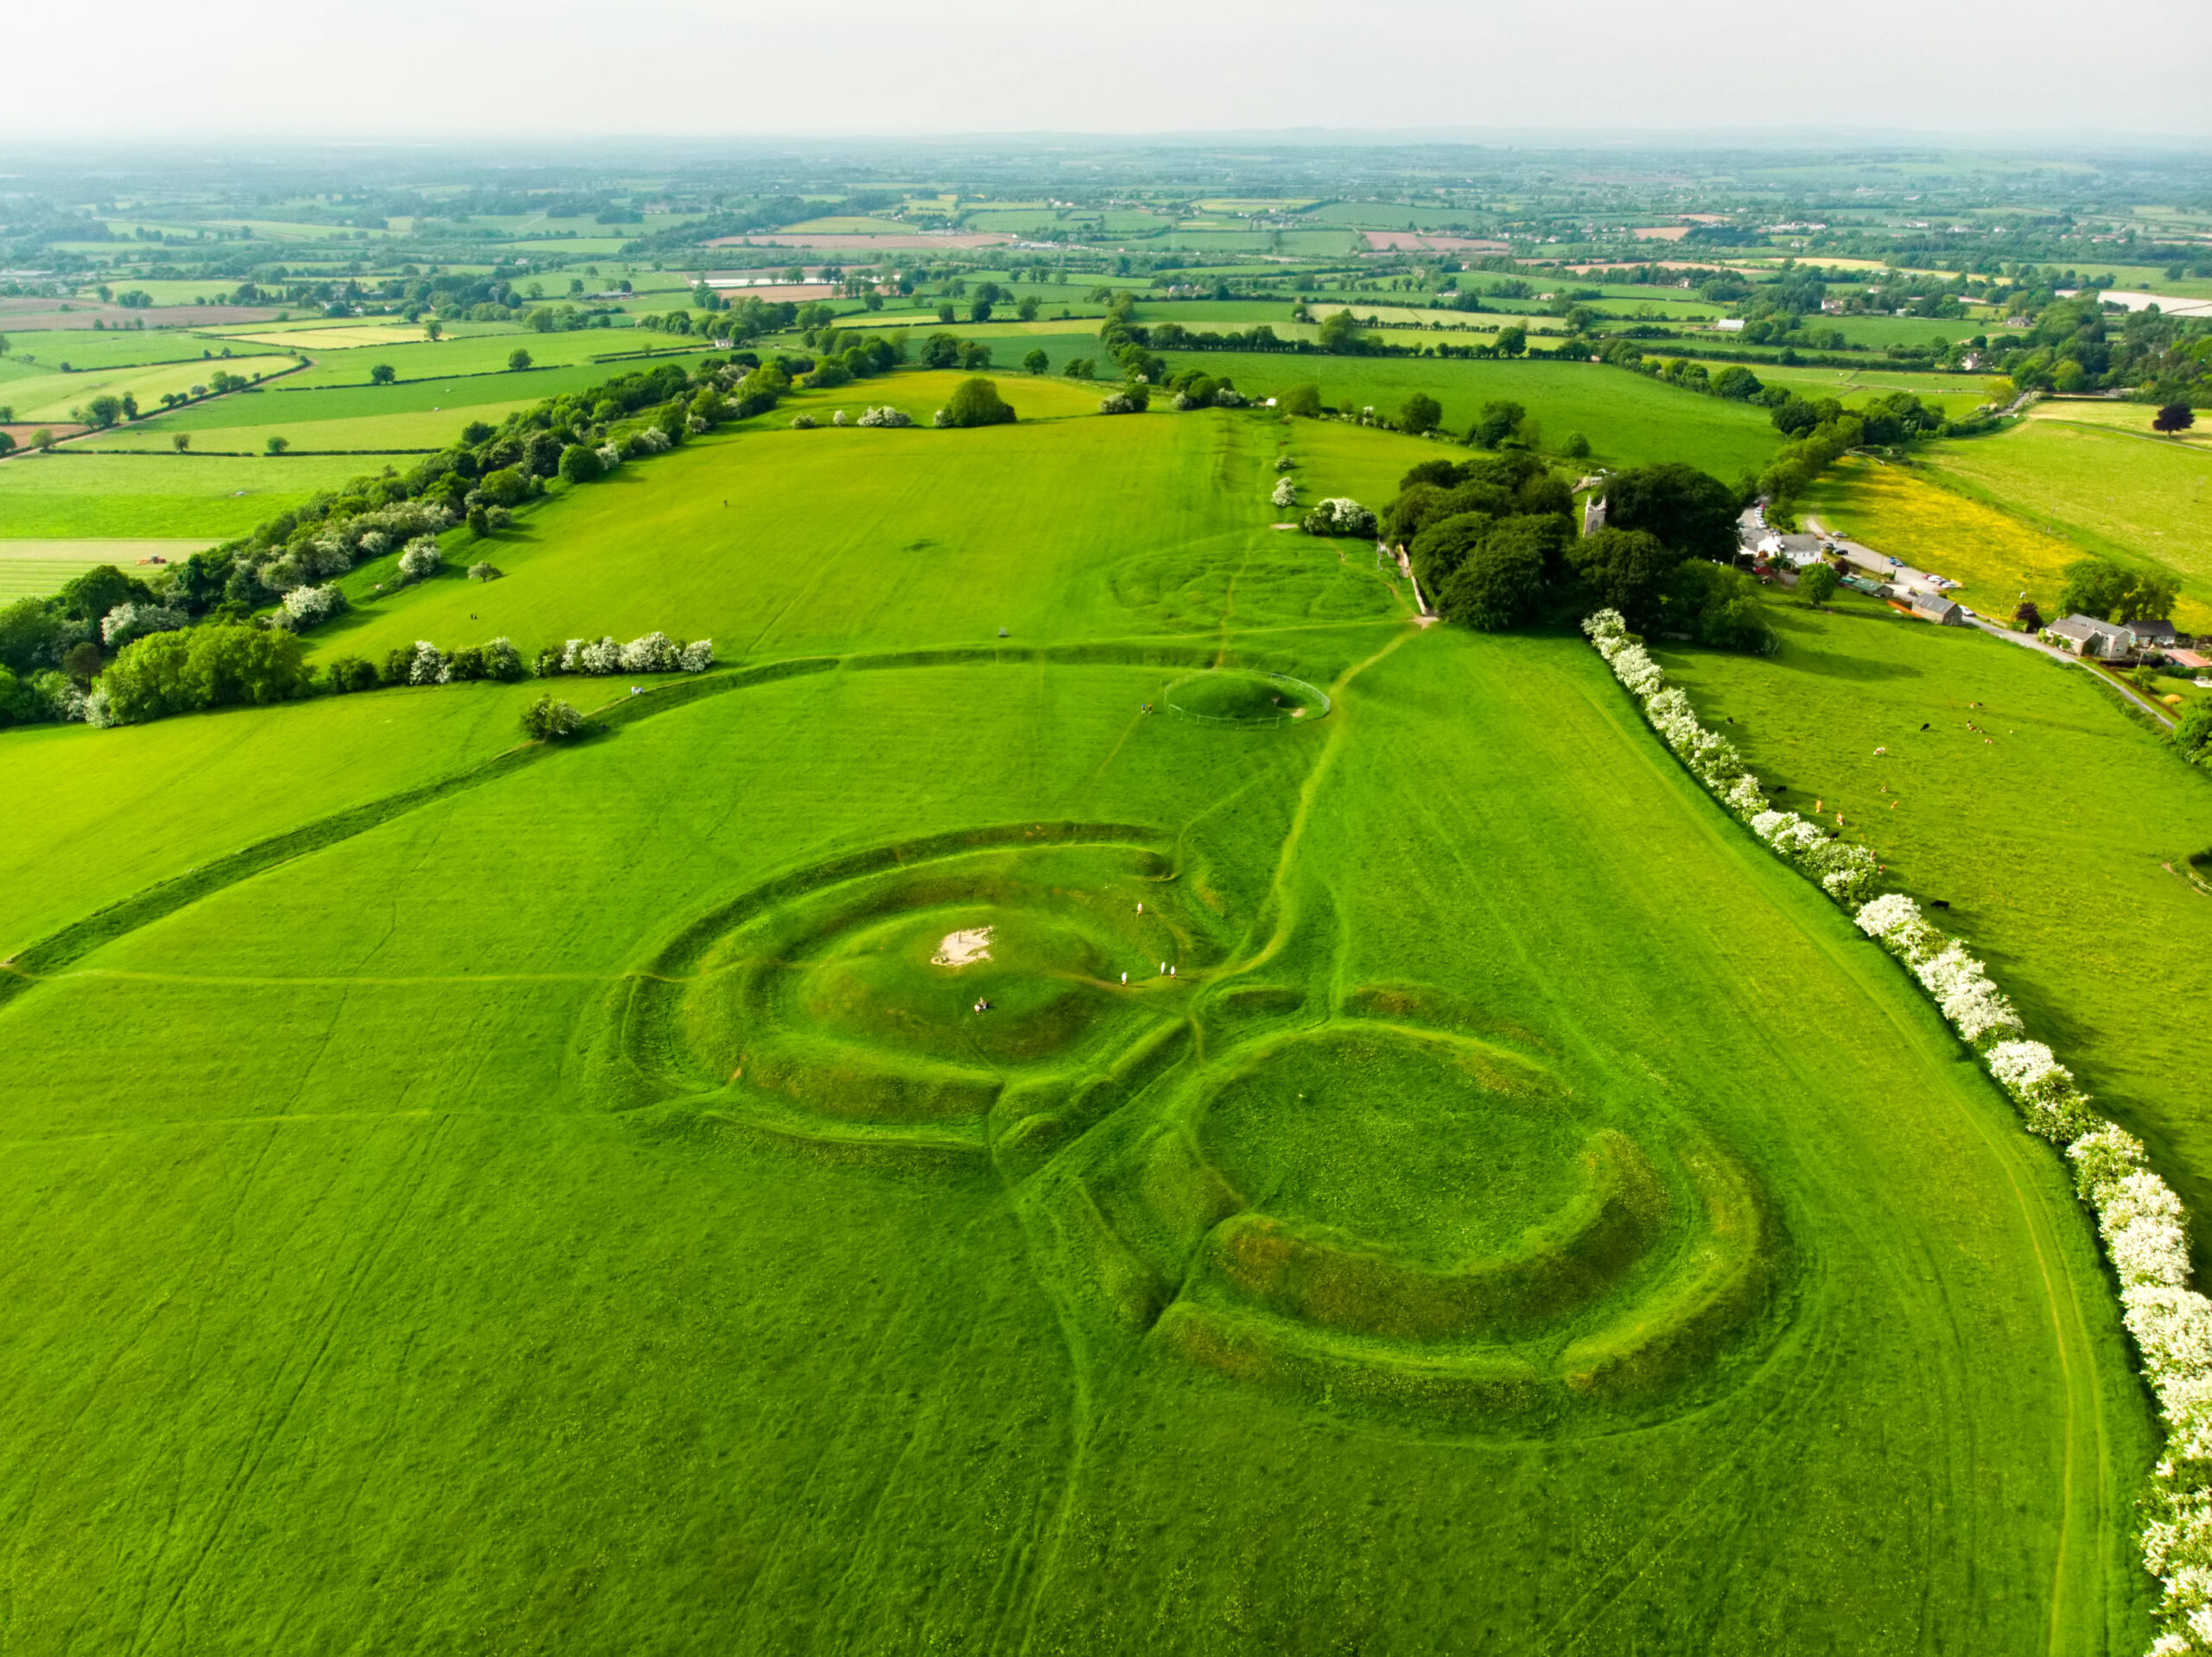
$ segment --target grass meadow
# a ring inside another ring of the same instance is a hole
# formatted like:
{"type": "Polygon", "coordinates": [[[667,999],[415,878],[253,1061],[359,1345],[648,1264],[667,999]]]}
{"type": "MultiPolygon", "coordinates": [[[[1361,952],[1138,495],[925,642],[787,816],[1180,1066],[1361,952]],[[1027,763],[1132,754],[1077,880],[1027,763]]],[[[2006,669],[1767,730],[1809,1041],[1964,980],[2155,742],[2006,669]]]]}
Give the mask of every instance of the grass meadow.
{"type": "MultiPolygon", "coordinates": [[[[313,636],[318,652],[660,629],[716,638],[722,668],[632,696],[622,678],[553,686],[604,716],[573,746],[512,746],[524,683],[387,690],[105,732],[56,727],[0,735],[0,781],[20,826],[0,857],[0,1489],[9,1491],[12,1619],[95,1647],[507,1649],[515,1627],[559,1651],[1052,1648],[1268,1654],[1426,1648],[1446,1628],[1513,1650],[2138,1651],[2146,1638],[2133,1509],[2153,1444],[2094,1241],[2063,1174],[1900,971],[1691,783],[1579,638],[1421,628],[1367,547],[1269,530],[1278,453],[1314,492],[1376,491],[1432,446],[1380,431],[1224,412],[1096,418],[1077,389],[1008,383],[1021,422],[972,431],[789,429],[791,405],[532,507],[495,545],[501,581],[438,576],[313,636]],[[1287,720],[1266,672],[1314,687],[1287,720]]],[[[850,390],[930,403],[955,378],[903,374],[850,390]]]]}
{"type": "Polygon", "coordinates": [[[1664,651],[1664,663],[1711,724],[1721,724],[1766,781],[1786,785],[1790,809],[1844,812],[1846,832],[1880,854],[1900,888],[1921,900],[1948,899],[1947,929],[1967,938],[2018,1002],[2031,1030],[2050,1043],[2115,1118],[2145,1138],[2193,1210],[2212,1198],[2212,1128],[2202,1109],[2204,1076],[2212,1074],[2212,1033],[2189,1011],[2212,1000],[2212,904],[2189,886],[2185,859],[2212,847],[2212,778],[2172,757],[2150,732],[2115,717],[2113,700],[2081,669],[1973,632],[1927,626],[1853,594],[1823,614],[1789,600],[1769,606],[1785,646],[1771,661],[1686,649],[1664,651]]]}
{"type": "Polygon", "coordinates": [[[241,355],[227,361],[208,362],[195,357],[183,362],[86,369],[65,373],[56,371],[0,382],[0,398],[13,407],[16,422],[64,422],[98,395],[134,396],[142,408],[155,408],[164,393],[187,395],[193,384],[205,385],[218,370],[245,376],[279,374],[296,366],[288,357],[241,355]]]}
{"type": "Polygon", "coordinates": [[[1421,390],[1438,398],[1447,429],[1464,433],[1486,402],[1499,399],[1520,402],[1540,423],[1547,447],[1557,448],[1576,431],[1589,438],[1592,462],[1618,467],[1662,461],[1693,463],[1729,479],[1761,468],[1783,441],[1764,410],[1690,393],[1609,366],[1592,364],[1393,358],[1301,357],[1268,353],[1176,352],[1166,359],[1174,370],[1192,366],[1231,379],[1246,396],[1264,397],[1309,381],[1319,384],[1326,405],[1366,404],[1393,415],[1409,395],[1421,390]]]}
{"type": "Polygon", "coordinates": [[[344,481],[364,470],[360,459],[343,457],[225,458],[167,455],[105,455],[58,450],[51,454],[20,456],[0,465],[0,539],[227,538],[242,534],[315,492],[344,481]]]}
{"type": "Polygon", "coordinates": [[[2035,419],[1988,438],[1948,442],[1930,448],[1926,463],[1941,479],[1973,498],[1999,505],[2044,533],[2131,564],[2161,566],[2181,577],[2196,626],[2212,631],[2212,452],[2152,435],[2056,419],[2035,419]]]}
{"type": "Polygon", "coordinates": [[[50,595],[86,569],[103,564],[134,567],[138,559],[156,555],[175,561],[214,544],[215,536],[196,537],[143,537],[134,539],[0,539],[0,606],[22,597],[50,595]]]}

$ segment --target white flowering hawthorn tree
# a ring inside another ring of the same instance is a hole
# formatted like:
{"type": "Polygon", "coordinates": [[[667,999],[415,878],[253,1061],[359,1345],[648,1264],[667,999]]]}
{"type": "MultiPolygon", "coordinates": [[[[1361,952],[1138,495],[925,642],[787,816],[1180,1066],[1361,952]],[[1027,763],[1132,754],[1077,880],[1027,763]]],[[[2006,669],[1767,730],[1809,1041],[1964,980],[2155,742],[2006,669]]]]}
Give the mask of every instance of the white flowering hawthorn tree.
{"type": "Polygon", "coordinates": [[[863,410],[855,423],[862,427],[893,429],[911,427],[913,423],[912,417],[899,409],[887,405],[880,407],[872,406],[863,410]]]}
{"type": "Polygon", "coordinates": [[[442,554],[435,536],[424,535],[410,541],[404,549],[398,561],[398,571],[403,582],[411,582],[426,578],[442,565],[442,554]]]}
{"type": "Polygon", "coordinates": [[[1278,508],[1290,509],[1297,505],[1297,486],[1294,479],[1285,475],[1278,480],[1270,497],[1271,504],[1278,508]]]}
{"type": "Polygon", "coordinates": [[[184,613],[162,605],[126,603],[113,607],[103,617],[100,626],[103,643],[114,651],[132,640],[160,632],[179,630],[189,625],[189,617],[184,613]]]}
{"type": "Polygon", "coordinates": [[[2156,1466],[2142,1546],[2146,1565],[2162,1584],[2161,1631],[2151,1657],[2212,1654],[2212,1302],[2192,1288],[2186,1216],[2178,1197],[2151,1168],[2142,1142],[2101,1117],[2047,1045],[2024,1038],[2019,1013],[1961,941],[1948,936],[1904,893],[1872,894],[1880,869],[1871,854],[1793,812],[1776,810],[1732,745],[1708,731],[1615,612],[1604,610],[1585,622],[1585,632],[1673,751],[1758,837],[1854,911],[1855,924],[1905,965],[2018,1108],[2027,1128],[2066,1150],[2080,1196],[2094,1215],[2120,1287],[2123,1317],[2165,1424],[2167,1454],[2156,1466]]]}
{"type": "Polygon", "coordinates": [[[335,584],[296,587],[283,595],[278,619],[282,625],[295,632],[305,632],[348,608],[346,599],[335,584]]]}
{"type": "Polygon", "coordinates": [[[1377,531],[1376,514],[1351,498],[1327,498],[1319,502],[1306,516],[1301,524],[1307,533],[1322,536],[1372,536],[1377,531]]]}

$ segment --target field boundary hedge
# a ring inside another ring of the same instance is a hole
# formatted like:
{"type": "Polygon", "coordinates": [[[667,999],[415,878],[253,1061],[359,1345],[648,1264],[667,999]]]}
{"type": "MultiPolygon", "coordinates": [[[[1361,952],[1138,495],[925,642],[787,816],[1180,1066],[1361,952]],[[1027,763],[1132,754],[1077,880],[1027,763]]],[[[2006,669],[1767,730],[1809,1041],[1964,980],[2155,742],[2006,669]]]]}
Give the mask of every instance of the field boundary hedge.
{"type": "Polygon", "coordinates": [[[1926,921],[1915,901],[1900,892],[1864,896],[1881,868],[1867,848],[1827,836],[1795,813],[1777,812],[1732,744],[1703,727],[1616,611],[1600,611],[1584,624],[1586,635],[1666,744],[1729,812],[1779,854],[1822,886],[1866,936],[1899,960],[2017,1108],[2025,1128],[2057,1146],[2071,1164],[2075,1194],[2094,1222],[2119,1292],[2121,1321],[2136,1345],[2140,1376],[2157,1401],[2168,1451],[2154,1470],[2140,1556],[2164,1596],[2155,1615],[2165,1627],[2150,1657],[2212,1653],[2212,1301],[2192,1288],[2186,1216],[2177,1196],[2152,1168],[2143,1142],[2098,1114],[2047,1044],[2025,1038],[2018,1012],[1963,945],[1926,921]]]}

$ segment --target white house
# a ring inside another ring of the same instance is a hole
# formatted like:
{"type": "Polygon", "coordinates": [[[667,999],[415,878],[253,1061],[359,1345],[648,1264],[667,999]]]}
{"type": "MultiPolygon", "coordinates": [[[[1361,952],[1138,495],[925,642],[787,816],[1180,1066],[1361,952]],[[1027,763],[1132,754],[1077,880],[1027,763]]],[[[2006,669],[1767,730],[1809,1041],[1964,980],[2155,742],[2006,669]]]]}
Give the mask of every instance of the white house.
{"type": "Polygon", "coordinates": [[[2074,614],[2044,627],[2044,638],[2076,655],[2113,658],[2133,654],[2137,643],[2131,630],[2084,615],[2074,614]]]}

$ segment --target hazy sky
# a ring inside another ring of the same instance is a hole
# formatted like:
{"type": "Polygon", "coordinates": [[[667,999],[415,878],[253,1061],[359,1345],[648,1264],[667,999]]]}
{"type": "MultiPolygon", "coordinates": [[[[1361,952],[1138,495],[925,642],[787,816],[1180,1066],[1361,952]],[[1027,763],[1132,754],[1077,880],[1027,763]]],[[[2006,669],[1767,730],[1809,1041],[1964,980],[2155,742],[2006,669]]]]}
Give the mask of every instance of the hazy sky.
{"type": "Polygon", "coordinates": [[[213,7],[167,0],[100,0],[92,6],[22,5],[10,21],[0,133],[16,139],[139,133],[309,133],[339,135],[863,134],[1041,130],[1116,132],[1301,127],[1739,128],[1803,138],[1835,128],[2212,135],[2212,0],[2135,0],[2103,10],[2064,0],[1870,0],[1815,6],[1735,0],[1582,0],[1574,5],[1453,0],[1149,0],[1077,6],[1053,0],[557,0],[531,5],[467,0],[232,1],[213,7]]]}

